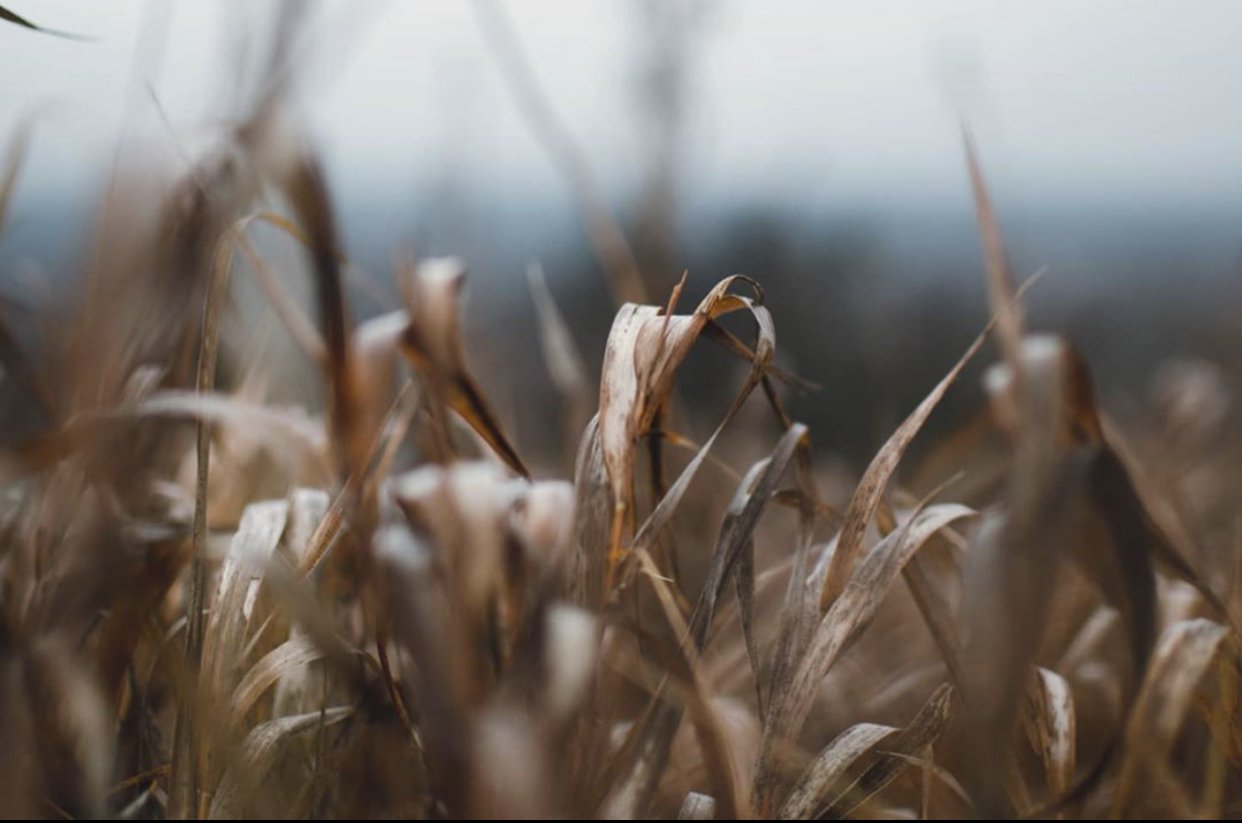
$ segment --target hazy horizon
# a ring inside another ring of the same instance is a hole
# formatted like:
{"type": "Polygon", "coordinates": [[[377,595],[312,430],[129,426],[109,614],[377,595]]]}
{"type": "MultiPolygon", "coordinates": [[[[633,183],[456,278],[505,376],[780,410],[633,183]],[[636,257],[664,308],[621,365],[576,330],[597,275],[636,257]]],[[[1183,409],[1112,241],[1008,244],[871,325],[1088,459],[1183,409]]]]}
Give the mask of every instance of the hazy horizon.
{"type": "MultiPolygon", "coordinates": [[[[838,203],[951,199],[966,203],[958,123],[965,116],[975,130],[997,195],[1015,204],[1084,197],[1123,201],[1171,197],[1187,202],[1242,203],[1242,112],[1242,62],[1233,35],[1242,25],[1242,6],[1226,2],[1046,4],[1031,7],[945,0],[858,5],[794,0],[757,4],[706,1],[683,33],[685,98],[678,164],[687,203],[743,199],[838,203]]],[[[321,3],[307,39],[305,76],[295,90],[344,200],[380,186],[396,191],[438,179],[484,196],[491,190],[559,191],[563,183],[505,87],[471,3],[384,3],[321,3]]],[[[13,5],[41,24],[93,37],[90,43],[59,39],[8,26],[0,30],[0,46],[22,70],[0,78],[0,111],[10,124],[31,111],[42,112],[21,191],[32,195],[103,179],[120,135],[154,144],[193,143],[228,114],[236,78],[247,66],[238,33],[261,27],[273,4],[116,2],[84,4],[61,1],[13,5]],[[148,87],[167,112],[173,135],[158,114],[148,87]]],[[[541,0],[506,5],[546,95],[611,195],[622,199],[639,184],[644,144],[639,78],[651,19],[625,0],[541,0]]]]}

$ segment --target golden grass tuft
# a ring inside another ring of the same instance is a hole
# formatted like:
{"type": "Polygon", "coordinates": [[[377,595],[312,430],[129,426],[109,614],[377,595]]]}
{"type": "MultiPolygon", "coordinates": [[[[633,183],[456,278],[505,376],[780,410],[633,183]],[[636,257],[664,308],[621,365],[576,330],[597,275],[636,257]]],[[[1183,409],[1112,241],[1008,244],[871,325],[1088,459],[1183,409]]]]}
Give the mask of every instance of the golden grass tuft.
{"type": "MultiPolygon", "coordinates": [[[[227,140],[168,192],[154,229],[114,220],[57,336],[37,351],[0,325],[4,379],[35,426],[0,454],[4,493],[0,534],[0,812],[6,816],[233,817],[687,817],[1228,816],[1242,807],[1236,552],[1186,506],[1180,484],[1200,465],[1145,466],[1096,402],[1087,366],[1068,341],[1029,332],[973,148],[967,148],[986,255],[993,320],[883,445],[847,495],[827,500],[811,429],[789,417],[783,395],[806,384],[776,366],[777,326],[758,283],[740,274],[722,279],[691,308],[684,278],[664,304],[625,303],[618,309],[595,385],[536,266],[529,272],[548,370],[575,429],[562,438],[577,455],[573,479],[534,475],[472,367],[461,329],[463,267],[452,258],[404,263],[394,272],[400,304],[359,325],[349,309],[349,272],[325,178],[312,149],[273,128],[275,90],[227,140]],[[967,456],[955,442],[936,459],[946,482],[920,499],[901,487],[908,448],[995,326],[1002,360],[987,375],[992,431],[1010,447],[967,456]],[[322,407],[310,413],[264,400],[262,378],[287,364],[243,358],[233,329],[238,281],[254,275],[276,321],[321,377],[322,407]],[[733,398],[700,446],[678,431],[677,382],[701,338],[720,345],[743,365],[733,398]],[[306,250],[315,305],[302,308],[249,232],[261,221],[306,250]],[[1003,478],[955,497],[954,462],[1003,478]],[[718,322],[731,313],[747,319],[754,334],[744,341],[718,322]],[[721,451],[730,441],[763,456],[739,466],[721,451]]],[[[0,182],[1,218],[29,135],[21,129],[0,182]]]]}

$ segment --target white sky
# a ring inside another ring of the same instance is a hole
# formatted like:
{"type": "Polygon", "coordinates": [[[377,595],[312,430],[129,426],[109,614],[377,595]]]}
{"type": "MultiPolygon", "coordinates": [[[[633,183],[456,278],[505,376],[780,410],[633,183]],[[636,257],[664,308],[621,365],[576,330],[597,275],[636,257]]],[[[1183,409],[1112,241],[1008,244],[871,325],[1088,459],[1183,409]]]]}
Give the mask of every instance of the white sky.
{"type": "MultiPolygon", "coordinates": [[[[903,198],[918,192],[959,191],[965,185],[956,117],[969,113],[995,184],[1019,196],[1213,197],[1242,191],[1242,3],[1223,0],[1052,2],[818,2],[814,0],[717,0],[696,40],[687,171],[695,197],[811,189],[821,197],[903,198]]],[[[467,170],[474,186],[551,187],[561,183],[509,99],[465,0],[339,0],[324,4],[312,78],[301,95],[341,188],[357,193],[375,185],[399,186],[448,163],[467,170]]],[[[169,111],[178,133],[188,140],[223,111],[229,29],[256,19],[256,3],[146,0],[6,0],[6,5],[44,25],[90,34],[96,42],[71,42],[0,25],[0,131],[25,111],[46,106],[23,189],[100,179],[119,133],[128,98],[139,131],[158,140],[165,138],[143,86],[130,93],[136,62],[169,111]],[[156,32],[170,16],[161,68],[133,59],[141,28],[156,32]]],[[[638,16],[625,0],[509,0],[508,5],[548,94],[601,175],[613,185],[633,183],[639,157],[634,82],[638,16]]]]}

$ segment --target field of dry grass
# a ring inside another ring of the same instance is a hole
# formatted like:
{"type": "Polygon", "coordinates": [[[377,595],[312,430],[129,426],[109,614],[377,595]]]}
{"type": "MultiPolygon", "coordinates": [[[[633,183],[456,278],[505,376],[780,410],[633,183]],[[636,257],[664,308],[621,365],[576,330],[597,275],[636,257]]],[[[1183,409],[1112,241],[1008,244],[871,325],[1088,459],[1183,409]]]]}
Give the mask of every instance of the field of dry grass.
{"type": "MultiPolygon", "coordinates": [[[[704,294],[649,294],[607,215],[588,215],[620,303],[601,364],[585,364],[537,267],[530,274],[545,363],[558,395],[547,402],[565,454],[525,456],[472,367],[461,329],[463,269],[455,259],[411,260],[394,267],[397,306],[359,323],[349,309],[353,279],[322,168],[310,144],[281,116],[279,76],[240,126],[158,197],[148,219],[137,188],[118,178],[100,206],[99,232],[75,291],[44,312],[0,304],[0,358],[10,427],[0,459],[0,815],[7,817],[679,817],[841,818],[1233,816],[1242,811],[1237,517],[1231,493],[1238,451],[1221,437],[1228,401],[1211,381],[1173,373],[1158,427],[1121,432],[1096,402],[1089,368],[1070,342],[1029,329],[1021,305],[1028,286],[1013,276],[974,150],[966,140],[993,318],[854,478],[826,468],[813,431],[788,415],[784,399],[817,388],[778,365],[778,327],[757,281],[732,274],[704,294]],[[689,438],[679,380],[692,348],[718,346],[736,360],[736,383],[702,443],[689,438]],[[988,359],[988,406],[977,423],[907,466],[906,451],[968,363],[988,359]],[[270,335],[286,336],[319,377],[322,405],[308,410],[270,401],[265,389],[288,364],[264,355],[270,335]],[[252,236],[259,225],[304,255],[315,299],[302,307],[252,236]],[[258,328],[239,325],[238,284],[250,279],[265,298],[258,328]],[[527,465],[560,465],[573,475],[533,476],[527,465]]],[[[28,132],[18,132],[0,178],[0,222],[13,192],[28,132]]]]}

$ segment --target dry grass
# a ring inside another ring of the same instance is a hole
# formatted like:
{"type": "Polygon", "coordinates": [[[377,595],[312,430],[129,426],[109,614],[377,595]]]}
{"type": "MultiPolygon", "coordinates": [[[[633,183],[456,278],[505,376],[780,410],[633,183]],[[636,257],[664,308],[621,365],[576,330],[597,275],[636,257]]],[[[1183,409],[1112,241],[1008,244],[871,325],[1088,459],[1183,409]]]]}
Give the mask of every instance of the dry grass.
{"type": "MultiPolygon", "coordinates": [[[[754,280],[728,276],[688,311],[683,281],[663,306],[626,303],[616,313],[596,392],[539,271],[530,271],[545,357],[577,450],[574,480],[534,478],[470,367],[460,328],[462,270],[454,260],[419,261],[396,269],[400,307],[356,326],[329,193],[312,150],[274,129],[276,81],[243,126],[165,195],[157,220],[106,218],[92,269],[40,349],[0,325],[4,381],[32,428],[5,448],[0,581],[0,809],[5,816],[239,817],[674,816],[688,817],[1229,816],[1242,808],[1236,570],[1239,550],[1220,523],[1227,450],[1209,448],[1212,402],[1180,405],[1163,463],[1138,460],[1096,404],[1087,367],[1066,341],[1029,333],[979,167],[967,143],[995,318],[886,442],[848,495],[825,495],[808,428],[790,419],[781,397],[804,384],[775,365],[776,325],[754,280]],[[964,449],[956,439],[929,459],[943,485],[920,499],[901,489],[906,449],[996,326],[1001,360],[988,374],[992,428],[1009,448],[964,449]],[[263,376],[287,364],[246,358],[227,328],[241,276],[257,277],[275,318],[323,379],[320,416],[264,401],[263,376]],[[743,368],[733,398],[702,445],[674,431],[677,377],[700,337],[726,348],[743,368]],[[308,317],[249,235],[260,221],[305,249],[315,300],[308,317]],[[997,481],[953,483],[960,466],[997,481]],[[749,321],[751,339],[739,338],[727,314],[749,321]]],[[[0,181],[1,218],[26,144],[21,131],[0,181]]]]}

